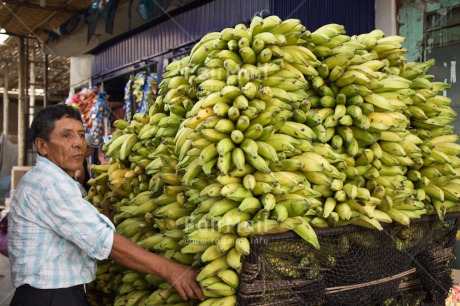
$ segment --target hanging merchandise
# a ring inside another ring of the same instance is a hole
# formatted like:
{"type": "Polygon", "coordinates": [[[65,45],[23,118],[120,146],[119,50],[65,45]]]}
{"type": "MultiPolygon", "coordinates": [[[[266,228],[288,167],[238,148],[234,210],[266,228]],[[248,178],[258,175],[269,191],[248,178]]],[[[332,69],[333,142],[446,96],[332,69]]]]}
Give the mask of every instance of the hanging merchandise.
{"type": "Polygon", "coordinates": [[[128,121],[132,119],[132,112],[137,113],[145,113],[154,102],[157,96],[157,78],[156,74],[152,73],[148,73],[145,71],[140,71],[135,75],[133,80],[128,81],[125,88],[125,117],[128,121]]]}
{"type": "Polygon", "coordinates": [[[449,298],[451,301],[451,303],[449,304],[446,303],[446,305],[458,305],[456,304],[460,303],[460,286],[458,285],[454,285],[451,290],[451,295],[449,298]]]}
{"type": "Polygon", "coordinates": [[[78,93],[77,93],[72,97],[67,100],[66,104],[67,104],[79,109],[82,115],[82,119],[84,124],[87,128],[91,129],[92,123],[92,118],[91,116],[93,107],[96,102],[97,97],[98,93],[98,89],[96,88],[91,89],[85,88],[78,93]]]}
{"type": "Polygon", "coordinates": [[[133,93],[132,89],[133,79],[131,76],[125,86],[124,97],[124,104],[123,106],[124,118],[127,122],[132,120],[133,112],[133,93]]]}
{"type": "Polygon", "coordinates": [[[109,109],[107,95],[105,92],[100,92],[97,96],[96,101],[91,111],[91,115],[92,123],[90,130],[90,134],[94,137],[95,141],[94,145],[98,145],[102,143],[102,138],[105,133],[105,122],[108,121],[109,113],[109,109]]]}
{"type": "Polygon", "coordinates": [[[141,108],[137,111],[144,114],[154,103],[157,96],[157,81],[158,79],[156,74],[154,73],[149,73],[147,76],[144,88],[144,103],[142,103],[141,108]]]}
{"type": "Polygon", "coordinates": [[[144,71],[140,71],[135,75],[133,85],[133,91],[134,107],[135,113],[139,113],[140,109],[146,108],[143,105],[145,101],[144,96],[144,89],[146,82],[146,72],[144,71]]]}

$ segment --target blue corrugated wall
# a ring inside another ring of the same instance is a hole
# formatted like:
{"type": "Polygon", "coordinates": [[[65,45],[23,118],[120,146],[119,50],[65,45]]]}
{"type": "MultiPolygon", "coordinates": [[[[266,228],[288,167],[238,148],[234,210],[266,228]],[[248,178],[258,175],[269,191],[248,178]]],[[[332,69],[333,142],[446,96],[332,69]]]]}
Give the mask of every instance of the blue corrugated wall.
{"type": "Polygon", "coordinates": [[[249,21],[253,15],[262,11],[277,15],[283,19],[290,18],[296,18],[301,19],[303,23],[308,29],[313,30],[324,24],[333,22],[345,25],[348,34],[352,35],[368,32],[375,27],[374,0],[249,0],[215,0],[176,16],[126,39],[113,44],[94,55],[92,69],[93,85],[117,76],[131,72],[148,64],[146,60],[155,60],[160,62],[163,56],[171,56],[170,50],[194,42],[207,33],[220,30],[226,27],[232,27],[236,24],[249,21]]]}
{"type": "Polygon", "coordinates": [[[297,0],[271,0],[270,6],[272,10],[271,14],[278,15],[281,19],[296,18],[302,20],[302,24],[306,26],[310,31],[314,31],[321,26],[330,23],[335,23],[344,25],[348,35],[355,35],[369,32],[375,28],[375,0],[305,0],[301,1],[297,0]]]}
{"type": "Polygon", "coordinates": [[[94,55],[92,69],[93,84],[130,72],[145,65],[147,59],[159,60],[171,49],[196,41],[208,32],[219,31],[223,28],[233,26],[240,22],[249,21],[255,12],[269,8],[269,0],[217,0],[205,4],[197,8],[178,15],[164,22],[119,42],[113,44],[94,55]]]}

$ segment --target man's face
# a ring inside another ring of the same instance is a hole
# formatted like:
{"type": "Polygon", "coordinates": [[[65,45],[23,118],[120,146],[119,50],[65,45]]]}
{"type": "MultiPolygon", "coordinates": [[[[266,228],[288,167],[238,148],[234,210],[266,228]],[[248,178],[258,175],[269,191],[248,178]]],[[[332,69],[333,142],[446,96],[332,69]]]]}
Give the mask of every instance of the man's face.
{"type": "Polygon", "coordinates": [[[55,122],[55,126],[49,137],[49,141],[45,141],[40,138],[36,140],[36,146],[41,155],[53,162],[69,175],[73,177],[75,171],[81,168],[85,155],[87,145],[85,139],[85,130],[81,122],[71,118],[63,117],[55,122]]]}

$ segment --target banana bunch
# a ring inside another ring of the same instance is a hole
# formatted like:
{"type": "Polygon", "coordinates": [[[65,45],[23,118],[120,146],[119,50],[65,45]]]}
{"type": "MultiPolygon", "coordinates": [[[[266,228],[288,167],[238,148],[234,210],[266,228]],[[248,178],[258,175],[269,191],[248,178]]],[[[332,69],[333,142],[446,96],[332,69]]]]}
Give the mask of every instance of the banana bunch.
{"type": "Polygon", "coordinates": [[[107,172],[111,165],[91,165],[91,171],[94,173],[94,177],[89,179],[88,182],[90,189],[85,199],[89,201],[100,211],[102,212],[103,204],[106,200],[111,198],[116,195],[108,188],[108,182],[109,176],[107,172]]]}
{"type": "MultiPolygon", "coordinates": [[[[387,36],[379,29],[360,35],[348,36],[342,24],[326,24],[311,33],[296,19],[281,20],[278,16],[261,17],[255,16],[248,25],[242,24],[205,35],[192,49],[190,55],[168,65],[159,86],[159,95],[146,114],[136,114],[131,122],[117,120],[114,124],[117,130],[103,149],[111,158],[110,165],[99,169],[89,196],[96,206],[110,197],[118,231],[144,248],[168,258],[200,269],[198,279],[207,299],[199,305],[234,305],[243,261],[250,252],[249,239],[255,235],[293,231],[315,248],[320,248],[314,228],[355,225],[382,230],[382,222],[409,225],[411,220],[426,214],[437,214],[441,220],[445,213],[460,210],[460,166],[458,138],[451,124],[456,117],[449,98],[442,94],[451,85],[434,81],[428,70],[435,62],[406,62],[402,36],[387,36]]],[[[131,271],[121,271],[135,279],[115,276],[116,306],[131,303],[142,305],[180,304],[179,295],[162,280],[151,276],[140,276],[131,271]]],[[[416,243],[400,233],[400,241],[395,247],[402,250],[416,243]]],[[[291,278],[299,277],[296,272],[281,268],[291,278]]],[[[271,258],[275,267],[279,258],[271,258]]],[[[318,270],[312,269],[312,279],[318,270]]]]}
{"type": "Polygon", "coordinates": [[[172,289],[169,286],[165,281],[164,283],[160,284],[160,287],[154,291],[146,295],[139,304],[148,305],[157,305],[164,304],[169,305],[170,303],[174,305],[183,301],[178,294],[172,289]]]}
{"type": "Polygon", "coordinates": [[[146,276],[140,273],[127,269],[122,269],[116,276],[114,282],[117,282],[116,289],[116,294],[114,300],[113,305],[138,305],[142,303],[148,298],[152,291],[156,290],[157,286],[149,282],[148,281],[146,276]]]}
{"type": "MultiPolygon", "coordinates": [[[[317,240],[312,228],[352,224],[382,230],[381,222],[409,224],[411,219],[427,213],[440,213],[441,188],[432,187],[444,183],[446,191],[456,188],[454,167],[436,165],[431,167],[443,170],[446,178],[428,181],[434,171],[422,167],[433,147],[419,129],[451,123],[456,115],[448,105],[448,99],[436,95],[449,85],[432,82],[427,72],[434,62],[408,63],[403,55],[406,51],[401,44],[405,38],[398,36],[385,37],[381,30],[353,37],[346,35],[343,26],[332,24],[324,26],[314,32],[307,31],[294,20],[281,21],[274,15],[264,20],[255,17],[249,26],[240,25],[207,35],[192,50],[187,67],[185,58],[171,69],[175,75],[170,88],[178,88],[172,94],[165,90],[165,100],[170,101],[169,96],[179,97],[182,89],[183,100],[196,99],[196,103],[189,109],[175,139],[183,185],[189,201],[198,206],[190,215],[191,224],[184,228],[189,243],[182,248],[183,253],[202,254],[194,263],[204,265],[202,278],[216,279],[216,270],[229,268],[238,273],[244,253],[236,249],[236,240],[256,234],[272,233],[293,230],[315,247],[317,240]]],[[[455,150],[455,145],[442,145],[435,153],[438,160],[450,165],[444,151],[455,150]]],[[[452,191],[448,203],[451,212],[458,209],[458,200],[452,191]]],[[[214,299],[215,292],[206,289],[207,296],[214,299]]],[[[220,292],[222,297],[231,289],[220,292]]]]}
{"type": "MultiPolygon", "coordinates": [[[[457,114],[449,107],[450,99],[439,94],[451,85],[432,81],[433,76],[425,74],[434,63],[434,59],[423,63],[408,63],[402,55],[405,51],[400,44],[406,39],[398,36],[385,37],[381,31],[375,30],[370,33],[352,37],[330,31],[330,40],[307,45],[317,55],[324,58],[322,64],[331,65],[318,71],[324,78],[329,71],[328,78],[347,95],[345,113],[338,125],[346,126],[336,128],[339,135],[332,136],[331,143],[336,149],[345,144],[355,144],[351,132],[359,144],[358,155],[354,162],[348,159],[342,168],[349,178],[363,176],[360,184],[370,191],[370,196],[381,201],[375,212],[367,202],[359,207],[354,203],[347,203],[369,217],[373,217],[382,222],[388,222],[392,219],[403,224],[409,224],[411,218],[418,218],[423,214],[436,212],[441,219],[446,211],[443,198],[443,191],[439,185],[454,180],[446,189],[453,190],[457,187],[455,180],[456,172],[451,166],[451,158],[456,160],[455,144],[443,144],[450,156],[438,153],[436,149],[432,157],[429,129],[437,129],[434,135],[451,134],[438,141],[455,142],[457,138],[452,134],[451,127],[445,125],[453,121],[457,114]],[[339,55],[338,49],[345,53],[352,46],[358,48],[347,62],[346,54],[339,55]],[[443,169],[446,176],[437,171],[438,167],[443,169]],[[369,119],[359,120],[364,113],[369,119]],[[433,167],[426,162],[429,156],[433,167]],[[431,178],[445,176],[430,182],[431,178]],[[363,133],[363,129],[371,133],[363,133]]],[[[448,200],[447,204],[451,212],[457,209],[458,198],[451,192],[447,191],[452,201],[448,200]]],[[[311,125],[322,121],[320,117],[306,122],[311,125]]],[[[347,147],[349,155],[354,150],[347,147]]],[[[317,84],[322,84],[320,79],[317,84]]]]}
{"type": "MultiPolygon", "coordinates": [[[[135,242],[139,240],[142,236],[147,235],[152,231],[153,227],[144,219],[142,214],[136,213],[134,218],[130,211],[124,209],[129,206],[145,209],[150,205],[152,210],[156,205],[150,200],[150,191],[146,192],[141,192],[139,188],[141,182],[146,180],[146,175],[141,167],[135,163],[129,164],[127,158],[123,159],[112,157],[108,165],[92,165],[91,170],[94,174],[94,178],[89,181],[91,188],[86,199],[91,202],[101,211],[106,199],[111,202],[110,210],[118,212],[114,220],[118,233],[121,234],[135,242]]],[[[135,292],[135,287],[128,285],[124,285],[120,273],[110,261],[98,262],[98,267],[96,275],[96,280],[89,285],[94,287],[94,289],[103,293],[102,296],[108,294],[125,297],[129,288],[133,288],[131,292],[135,292]],[[120,289],[123,294],[119,293],[120,289]]],[[[123,129],[129,126],[124,122],[117,121],[117,128],[123,125],[123,129]]],[[[102,302],[99,300],[92,304],[98,305],[102,302]]],[[[134,152],[131,147],[130,156],[134,152]]],[[[115,138],[117,134],[121,136],[121,133],[115,133],[115,138]]],[[[114,304],[111,302],[106,304],[109,305],[114,304]]],[[[136,134],[127,134],[136,136],[136,134]]]]}
{"type": "MultiPolygon", "coordinates": [[[[190,214],[190,208],[184,208],[184,197],[180,176],[176,176],[177,159],[173,145],[174,137],[177,131],[179,121],[177,116],[167,111],[155,101],[147,114],[135,114],[131,122],[120,120],[115,121],[114,125],[117,129],[103,149],[111,158],[108,166],[92,166],[92,170],[98,175],[92,180],[93,187],[87,199],[97,206],[102,206],[106,199],[111,199],[110,209],[115,212],[114,221],[118,233],[147,249],[154,251],[170,259],[187,264],[191,264],[193,260],[188,255],[184,255],[179,252],[178,242],[182,237],[182,231],[176,228],[175,220],[182,216],[190,214]],[[107,194],[98,194],[104,190],[107,194]]],[[[138,275],[133,271],[127,270],[128,275],[137,275],[135,280],[129,277],[116,277],[109,282],[109,286],[115,293],[115,304],[137,305],[141,300],[145,300],[164,280],[138,275]]]]}
{"type": "Polygon", "coordinates": [[[106,260],[98,262],[98,267],[95,280],[92,284],[96,287],[88,289],[92,289],[100,291],[107,295],[109,295],[113,293],[113,292],[109,286],[111,280],[114,276],[114,275],[111,270],[112,264],[110,260],[106,260]]]}

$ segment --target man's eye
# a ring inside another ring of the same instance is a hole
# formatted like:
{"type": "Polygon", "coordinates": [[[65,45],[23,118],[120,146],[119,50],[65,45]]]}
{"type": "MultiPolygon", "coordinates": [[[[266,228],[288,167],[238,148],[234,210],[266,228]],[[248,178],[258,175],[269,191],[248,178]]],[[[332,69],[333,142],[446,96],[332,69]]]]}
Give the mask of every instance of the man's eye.
{"type": "Polygon", "coordinates": [[[64,134],[63,136],[64,138],[68,138],[72,135],[68,134],[64,134]]]}

